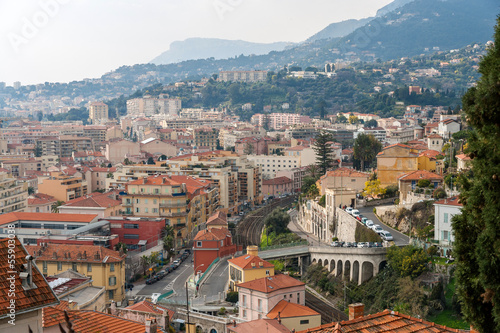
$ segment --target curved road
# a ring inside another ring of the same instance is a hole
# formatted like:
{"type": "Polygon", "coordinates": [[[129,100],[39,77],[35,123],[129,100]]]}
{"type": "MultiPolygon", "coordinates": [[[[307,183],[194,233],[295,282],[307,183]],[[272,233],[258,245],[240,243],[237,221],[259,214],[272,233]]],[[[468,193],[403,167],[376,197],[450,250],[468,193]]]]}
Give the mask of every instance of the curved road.
{"type": "Polygon", "coordinates": [[[360,207],[356,209],[358,209],[360,213],[361,214],[371,220],[376,224],[379,224],[384,230],[388,231],[393,235],[395,244],[399,246],[409,245],[409,237],[398,231],[385,224],[381,221],[378,218],[373,212],[373,207],[360,207]]]}

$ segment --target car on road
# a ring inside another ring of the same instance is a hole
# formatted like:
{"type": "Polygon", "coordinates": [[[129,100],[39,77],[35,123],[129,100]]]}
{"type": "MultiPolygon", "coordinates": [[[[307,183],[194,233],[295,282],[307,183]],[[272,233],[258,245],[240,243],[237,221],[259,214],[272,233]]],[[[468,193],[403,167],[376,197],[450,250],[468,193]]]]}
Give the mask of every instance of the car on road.
{"type": "Polygon", "coordinates": [[[341,242],[336,241],[332,241],[330,245],[333,247],[339,247],[341,246],[341,242]]]}
{"type": "Polygon", "coordinates": [[[374,224],[375,223],[371,220],[367,220],[365,224],[368,228],[371,228],[374,224]]]}
{"type": "Polygon", "coordinates": [[[364,217],[362,217],[361,220],[362,223],[365,224],[366,224],[366,221],[368,221],[368,218],[364,217]]]}
{"type": "Polygon", "coordinates": [[[379,234],[380,232],[384,231],[381,227],[381,226],[377,224],[372,226],[372,230],[379,234]]]}
{"type": "Polygon", "coordinates": [[[387,231],[383,230],[383,231],[379,233],[382,239],[386,241],[390,241],[394,240],[394,239],[391,233],[387,231]]]}
{"type": "Polygon", "coordinates": [[[351,214],[356,217],[357,216],[361,215],[360,214],[359,210],[357,209],[353,209],[351,214]]]}
{"type": "Polygon", "coordinates": [[[345,211],[350,214],[352,214],[353,208],[351,207],[347,207],[345,211]]]}
{"type": "Polygon", "coordinates": [[[364,215],[359,214],[361,215],[355,216],[357,220],[361,222],[364,217],[362,216],[364,215]]]}

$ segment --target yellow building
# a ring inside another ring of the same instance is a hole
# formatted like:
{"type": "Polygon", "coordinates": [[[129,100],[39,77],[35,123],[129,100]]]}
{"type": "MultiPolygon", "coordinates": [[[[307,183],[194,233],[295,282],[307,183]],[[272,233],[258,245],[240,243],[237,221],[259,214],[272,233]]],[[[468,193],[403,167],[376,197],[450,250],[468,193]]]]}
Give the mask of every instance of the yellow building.
{"type": "Polygon", "coordinates": [[[66,202],[67,201],[84,196],[88,193],[87,182],[82,179],[82,177],[74,176],[67,175],[61,172],[51,172],[50,177],[46,178],[41,178],[38,187],[38,192],[50,195],[58,200],[66,202]]]}
{"type": "Polygon", "coordinates": [[[23,212],[27,210],[28,183],[19,183],[16,178],[14,178],[9,174],[5,172],[0,172],[0,213],[2,214],[12,212],[23,212]]]}
{"type": "Polygon", "coordinates": [[[125,294],[124,286],[125,282],[125,255],[121,253],[101,246],[89,245],[57,244],[49,243],[43,246],[27,245],[26,249],[28,253],[34,256],[37,265],[44,275],[49,276],[64,272],[69,269],[92,278],[94,286],[105,287],[106,291],[106,304],[110,304],[113,301],[119,302],[123,301],[125,294]]]}
{"type": "Polygon", "coordinates": [[[419,154],[418,150],[406,145],[398,143],[384,148],[377,156],[377,177],[381,182],[381,186],[384,187],[393,184],[397,185],[399,177],[408,172],[418,170],[418,158],[419,154]]]}
{"type": "Polygon", "coordinates": [[[99,123],[108,120],[108,105],[102,102],[94,102],[90,104],[89,111],[89,118],[93,124],[99,123]]]}
{"type": "Polygon", "coordinates": [[[229,274],[230,290],[237,290],[236,284],[256,280],[268,276],[274,276],[274,265],[258,257],[258,250],[257,246],[247,246],[247,254],[239,257],[228,260],[229,266],[229,274]]]}

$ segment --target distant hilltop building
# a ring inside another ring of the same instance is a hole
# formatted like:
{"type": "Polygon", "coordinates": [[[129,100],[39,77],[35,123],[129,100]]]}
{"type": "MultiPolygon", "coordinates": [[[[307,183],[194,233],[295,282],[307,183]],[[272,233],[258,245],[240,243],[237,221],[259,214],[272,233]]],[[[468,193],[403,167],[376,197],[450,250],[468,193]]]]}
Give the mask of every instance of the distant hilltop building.
{"type": "Polygon", "coordinates": [[[154,98],[150,96],[146,96],[143,98],[139,98],[131,99],[127,101],[127,115],[139,115],[150,116],[158,114],[176,116],[181,109],[182,105],[180,98],[154,98]]]}
{"type": "Polygon", "coordinates": [[[228,82],[261,82],[267,80],[267,71],[220,71],[218,79],[219,81],[228,82]]]}
{"type": "Polygon", "coordinates": [[[102,102],[94,102],[90,104],[89,109],[89,120],[90,118],[92,124],[96,124],[108,121],[108,115],[109,117],[108,109],[108,105],[102,102]]]}

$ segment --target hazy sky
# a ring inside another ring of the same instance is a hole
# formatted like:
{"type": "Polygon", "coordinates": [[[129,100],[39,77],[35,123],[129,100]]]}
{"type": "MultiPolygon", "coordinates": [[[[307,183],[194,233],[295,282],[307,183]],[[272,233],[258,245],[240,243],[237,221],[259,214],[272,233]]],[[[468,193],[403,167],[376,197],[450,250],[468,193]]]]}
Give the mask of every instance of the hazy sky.
{"type": "Polygon", "coordinates": [[[353,18],[362,18],[375,15],[377,10],[393,0],[169,0],[34,0],[30,1],[0,1],[0,80],[12,85],[13,80],[26,84],[58,81],[63,82],[97,77],[120,66],[147,62],[168,49],[171,42],[192,37],[204,37],[245,40],[255,42],[269,42],[282,41],[301,42],[331,23],[353,18]]]}

